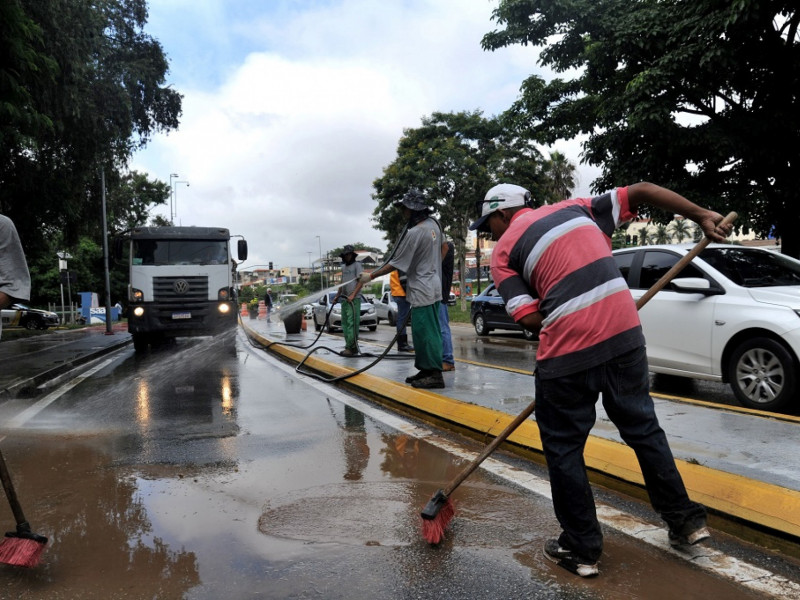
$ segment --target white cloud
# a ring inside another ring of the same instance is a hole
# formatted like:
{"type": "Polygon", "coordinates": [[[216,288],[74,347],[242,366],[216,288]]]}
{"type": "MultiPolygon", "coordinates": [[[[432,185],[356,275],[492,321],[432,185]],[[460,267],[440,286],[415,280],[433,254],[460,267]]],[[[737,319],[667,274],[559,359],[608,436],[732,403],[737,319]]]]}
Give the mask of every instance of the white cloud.
{"type": "Polygon", "coordinates": [[[371,0],[345,0],[322,3],[292,2],[198,2],[187,12],[184,0],[152,2],[150,33],[160,40],[172,62],[171,78],[185,98],[180,130],[155,138],[148,149],[136,156],[133,166],[165,181],[173,171],[191,184],[177,188],[177,218],[184,225],[221,225],[247,237],[251,251],[247,264],[308,265],[308,252],[319,255],[317,235],[322,239],[323,251],[349,243],[360,242],[385,248],[381,233],[372,228],[372,182],[394,158],[401,130],[418,126],[421,118],[435,111],[482,110],[488,115],[500,113],[516,98],[521,81],[536,70],[534,50],[518,46],[489,54],[480,48],[480,38],[494,27],[490,19],[492,4],[483,0],[417,0],[377,3],[371,0]]]}

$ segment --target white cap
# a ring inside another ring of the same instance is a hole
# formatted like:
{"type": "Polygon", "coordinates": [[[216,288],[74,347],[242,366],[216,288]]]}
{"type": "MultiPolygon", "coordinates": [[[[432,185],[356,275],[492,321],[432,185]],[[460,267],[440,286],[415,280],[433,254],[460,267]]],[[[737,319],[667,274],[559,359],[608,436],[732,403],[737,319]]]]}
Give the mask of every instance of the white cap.
{"type": "Polygon", "coordinates": [[[479,218],[469,226],[469,230],[487,231],[485,224],[488,218],[493,212],[503,209],[524,206],[530,201],[530,192],[526,189],[518,185],[503,183],[492,187],[486,194],[484,199],[481,203],[481,214],[479,218]]]}

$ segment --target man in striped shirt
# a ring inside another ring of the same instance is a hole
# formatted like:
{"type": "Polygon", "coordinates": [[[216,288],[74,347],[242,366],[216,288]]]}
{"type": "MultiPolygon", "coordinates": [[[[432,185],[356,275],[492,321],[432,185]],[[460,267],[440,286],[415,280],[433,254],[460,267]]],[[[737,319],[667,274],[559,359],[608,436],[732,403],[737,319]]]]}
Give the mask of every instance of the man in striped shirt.
{"type": "Polygon", "coordinates": [[[595,404],[600,394],[607,414],[637,456],[653,507],[667,523],[672,545],[693,544],[709,537],[704,507],[690,500],[655,412],[650,390],[644,338],[634,300],[611,255],[611,238],[615,229],[635,217],[638,206],[644,203],[687,217],[699,224],[709,239],[723,242],[731,226],[719,227],[723,215],[700,207],[670,190],[648,183],[639,183],[592,198],[567,200],[533,209],[529,191],[519,186],[502,183],[489,190],[470,229],[490,233],[497,242],[491,260],[492,279],[506,303],[507,312],[526,329],[540,332],[535,371],[536,415],[550,478],[554,509],[563,531],[559,538],[546,541],[544,556],[581,577],[599,574],[597,563],[602,551],[602,536],[583,458],[583,449],[595,419],[595,404]]]}

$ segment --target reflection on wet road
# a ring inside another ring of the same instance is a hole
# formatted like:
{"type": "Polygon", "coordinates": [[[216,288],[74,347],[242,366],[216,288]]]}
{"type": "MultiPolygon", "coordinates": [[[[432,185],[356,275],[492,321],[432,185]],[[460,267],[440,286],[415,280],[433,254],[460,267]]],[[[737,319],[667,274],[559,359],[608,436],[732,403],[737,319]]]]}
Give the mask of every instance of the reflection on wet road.
{"type": "MultiPolygon", "coordinates": [[[[18,492],[34,528],[52,539],[41,566],[25,572],[0,565],[0,598],[483,598],[753,598],[757,596],[610,529],[600,579],[582,581],[546,561],[541,554],[542,543],[558,529],[548,498],[513,487],[479,470],[455,494],[458,514],[443,544],[432,548],[420,538],[418,512],[433,492],[457,474],[464,464],[438,447],[365,413],[341,391],[318,384],[313,387],[241,341],[235,356],[210,340],[180,342],[137,358],[131,351],[62,397],[18,430],[9,430],[2,446],[18,485],[18,492]]],[[[542,477],[538,466],[520,463],[521,468],[542,477]]],[[[1,522],[13,523],[6,507],[1,522]]]]}

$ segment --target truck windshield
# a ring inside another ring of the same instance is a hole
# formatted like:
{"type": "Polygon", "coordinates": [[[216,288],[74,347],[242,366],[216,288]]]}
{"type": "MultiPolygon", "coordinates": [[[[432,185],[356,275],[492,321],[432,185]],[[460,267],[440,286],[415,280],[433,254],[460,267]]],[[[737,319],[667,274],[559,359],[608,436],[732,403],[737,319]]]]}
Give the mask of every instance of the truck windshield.
{"type": "Polygon", "coordinates": [[[210,264],[228,264],[228,245],[227,241],[197,240],[134,240],[132,248],[132,265],[173,265],[210,264]]]}

